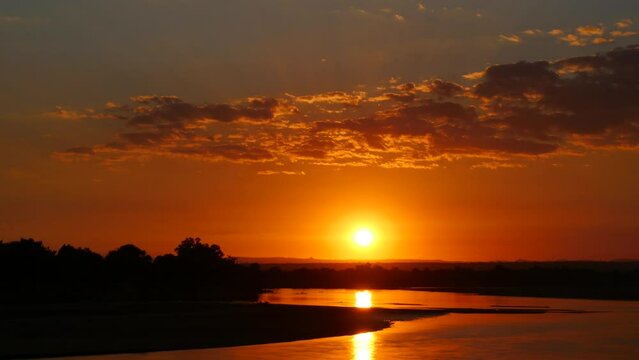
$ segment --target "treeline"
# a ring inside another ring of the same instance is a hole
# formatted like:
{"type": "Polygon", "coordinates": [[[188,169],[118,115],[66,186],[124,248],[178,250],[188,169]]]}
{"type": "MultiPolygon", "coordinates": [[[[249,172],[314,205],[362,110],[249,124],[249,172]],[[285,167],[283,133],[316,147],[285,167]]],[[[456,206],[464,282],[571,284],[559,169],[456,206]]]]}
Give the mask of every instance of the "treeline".
{"type": "Polygon", "coordinates": [[[39,241],[28,239],[5,243],[0,241],[0,275],[2,279],[0,301],[4,303],[38,303],[134,301],[197,300],[256,300],[261,290],[259,283],[259,271],[257,267],[238,264],[235,258],[226,256],[218,245],[204,243],[198,238],[187,238],[175,248],[175,253],[152,257],[143,250],[131,244],[124,245],[110,252],[104,257],[88,249],[64,245],[55,252],[39,241]]]}
{"type": "Polygon", "coordinates": [[[544,296],[639,300],[639,268],[635,266],[622,270],[615,268],[582,268],[575,266],[513,268],[498,264],[488,270],[461,266],[434,269],[416,268],[409,270],[366,264],[345,269],[311,268],[282,269],[277,267],[261,268],[256,264],[247,265],[239,264],[236,259],[225,255],[218,245],[204,243],[198,238],[187,238],[175,247],[175,253],[152,257],[134,245],[128,244],[110,252],[104,257],[88,249],[64,245],[55,252],[38,241],[27,239],[6,243],[0,242],[0,273],[2,277],[0,302],[11,303],[95,302],[124,301],[211,300],[256,300],[265,288],[335,288],[394,289],[419,287],[453,291],[501,295],[544,296]]]}
{"type": "Polygon", "coordinates": [[[310,288],[382,288],[386,289],[416,287],[560,287],[564,286],[579,287],[639,287],[639,269],[625,271],[615,270],[597,270],[574,267],[564,267],[554,268],[533,266],[525,269],[514,269],[498,263],[493,268],[480,270],[457,266],[453,268],[432,270],[428,268],[405,270],[394,268],[389,269],[378,265],[365,264],[346,269],[337,270],[329,268],[299,268],[285,271],[276,266],[262,272],[262,283],[267,287],[310,288]]]}

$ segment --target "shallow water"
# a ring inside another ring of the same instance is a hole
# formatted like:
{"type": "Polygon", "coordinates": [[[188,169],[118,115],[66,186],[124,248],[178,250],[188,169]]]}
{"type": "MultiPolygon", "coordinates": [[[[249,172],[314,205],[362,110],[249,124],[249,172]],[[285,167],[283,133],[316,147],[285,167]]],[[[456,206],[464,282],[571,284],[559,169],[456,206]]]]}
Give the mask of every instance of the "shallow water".
{"type": "Polygon", "coordinates": [[[367,305],[382,307],[409,308],[447,307],[452,308],[486,308],[497,306],[547,307],[557,309],[589,310],[601,312],[580,314],[560,313],[514,315],[492,314],[452,314],[407,321],[395,322],[391,328],[373,333],[282,343],[212,349],[84,357],[83,360],[147,360],[262,359],[351,359],[361,360],[382,359],[612,359],[639,359],[639,302],[628,302],[508,297],[401,290],[370,290],[364,298],[371,297],[363,302],[359,301],[356,290],[281,289],[263,296],[261,300],[273,303],[344,306],[367,305]]]}

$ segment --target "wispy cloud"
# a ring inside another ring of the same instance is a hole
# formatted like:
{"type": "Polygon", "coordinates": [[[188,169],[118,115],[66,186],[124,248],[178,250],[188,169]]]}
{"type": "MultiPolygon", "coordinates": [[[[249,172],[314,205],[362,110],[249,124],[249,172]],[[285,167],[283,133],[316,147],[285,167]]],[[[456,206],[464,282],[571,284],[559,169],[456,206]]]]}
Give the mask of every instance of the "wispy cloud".
{"type": "Polygon", "coordinates": [[[576,28],[576,33],[582,36],[589,37],[597,36],[598,37],[603,35],[605,31],[605,28],[601,25],[584,25],[586,26],[581,26],[576,28]]]}
{"type": "Polygon", "coordinates": [[[385,22],[399,22],[401,23],[406,22],[406,17],[398,13],[395,9],[391,8],[371,9],[367,9],[356,7],[348,7],[350,8],[339,10],[335,10],[334,13],[339,14],[354,15],[360,18],[364,18],[374,20],[385,22]]]}
{"type": "Polygon", "coordinates": [[[523,41],[521,37],[515,34],[501,34],[503,35],[499,35],[500,40],[505,41],[510,43],[519,44],[523,41]]]}
{"type": "Polygon", "coordinates": [[[258,175],[262,175],[266,176],[273,175],[306,175],[304,171],[295,171],[275,170],[262,170],[257,172],[258,175]]]}
{"type": "Polygon", "coordinates": [[[630,19],[625,19],[618,21],[615,25],[616,27],[620,29],[624,29],[630,27],[633,23],[634,22],[630,19]]]}
{"type": "MultiPolygon", "coordinates": [[[[535,28],[528,29],[521,31],[521,34],[528,39],[548,37],[554,38],[561,42],[570,46],[578,47],[582,47],[590,45],[599,45],[613,43],[618,38],[635,36],[637,33],[629,29],[633,23],[631,19],[623,19],[607,27],[603,24],[579,26],[571,30],[556,28],[548,30],[543,30],[535,28]],[[608,28],[613,28],[613,30],[608,30],[608,28]]],[[[520,44],[524,42],[524,37],[515,34],[505,35],[503,34],[498,36],[501,41],[506,41],[515,44],[520,44]]]]}
{"type": "Polygon", "coordinates": [[[539,29],[529,29],[522,31],[522,34],[529,36],[534,36],[543,34],[543,31],[539,29]]]}
{"type": "Polygon", "coordinates": [[[526,166],[525,164],[499,161],[490,161],[486,162],[482,162],[471,166],[472,169],[486,169],[490,170],[505,169],[510,169],[525,168],[526,166]]]}

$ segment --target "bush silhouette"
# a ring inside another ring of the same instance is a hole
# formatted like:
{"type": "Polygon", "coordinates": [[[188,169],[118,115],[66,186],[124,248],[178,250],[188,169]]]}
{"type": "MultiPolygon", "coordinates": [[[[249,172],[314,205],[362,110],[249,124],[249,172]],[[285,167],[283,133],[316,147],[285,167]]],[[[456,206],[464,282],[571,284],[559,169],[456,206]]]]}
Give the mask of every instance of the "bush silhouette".
{"type": "Polygon", "coordinates": [[[148,269],[152,262],[152,258],[143,250],[131,244],[127,244],[122,246],[115,250],[109,252],[105,258],[106,263],[109,268],[120,274],[129,276],[138,274],[148,269]]]}

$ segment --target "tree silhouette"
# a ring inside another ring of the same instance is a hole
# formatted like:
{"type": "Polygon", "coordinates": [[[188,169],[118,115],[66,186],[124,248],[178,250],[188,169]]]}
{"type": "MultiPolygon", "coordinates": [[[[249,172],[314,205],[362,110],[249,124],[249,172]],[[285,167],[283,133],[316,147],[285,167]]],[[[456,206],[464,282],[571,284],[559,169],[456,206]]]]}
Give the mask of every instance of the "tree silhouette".
{"type": "Polygon", "coordinates": [[[24,238],[17,241],[5,243],[0,242],[0,273],[3,274],[2,278],[3,296],[8,301],[30,302],[37,301],[39,295],[46,292],[54,274],[51,270],[54,268],[54,256],[55,252],[44,246],[42,242],[24,238]]]}
{"type": "Polygon", "coordinates": [[[96,298],[100,288],[104,281],[104,261],[103,257],[87,248],[77,248],[65,243],[58,251],[55,257],[56,262],[57,276],[56,286],[51,295],[62,301],[87,300],[96,298]]]}
{"type": "Polygon", "coordinates": [[[108,253],[105,258],[105,262],[108,270],[115,278],[115,280],[120,280],[128,278],[134,280],[144,276],[150,268],[153,259],[143,250],[132,244],[128,244],[122,246],[115,250],[108,253]]]}
{"type": "Polygon", "coordinates": [[[215,244],[210,244],[202,243],[199,237],[196,238],[188,237],[179,244],[175,249],[178,258],[182,259],[186,259],[190,261],[203,262],[219,263],[225,260],[225,255],[219,246],[215,244]]]}
{"type": "Polygon", "coordinates": [[[44,269],[51,265],[55,252],[44,246],[42,242],[23,238],[18,241],[6,243],[0,242],[0,268],[5,269],[11,272],[18,272],[25,276],[41,277],[47,275],[44,269]]]}
{"type": "Polygon", "coordinates": [[[123,266],[145,266],[151,263],[152,259],[145,251],[132,244],[128,244],[120,247],[119,248],[108,253],[105,259],[108,263],[117,264],[123,266]]]}
{"type": "Polygon", "coordinates": [[[59,263],[71,269],[81,269],[85,270],[88,268],[95,268],[101,265],[103,260],[102,256],[94,252],[87,248],[74,247],[71,245],[65,244],[57,251],[56,257],[59,263]]]}
{"type": "Polygon", "coordinates": [[[3,260],[9,260],[12,258],[17,259],[18,257],[22,263],[22,261],[41,260],[52,257],[55,253],[55,252],[44,246],[41,241],[36,241],[31,238],[26,239],[22,237],[20,240],[7,243],[0,241],[0,256],[2,256],[3,260]]]}
{"type": "Polygon", "coordinates": [[[174,266],[176,270],[175,274],[179,277],[174,284],[175,288],[180,290],[186,297],[195,299],[202,298],[206,299],[222,297],[222,293],[228,293],[232,283],[242,281],[237,276],[237,271],[240,266],[235,264],[235,259],[225,256],[219,245],[203,243],[200,238],[187,237],[174,249],[177,255],[175,259],[167,257],[160,259],[157,263],[166,269],[170,266],[174,266]]]}

